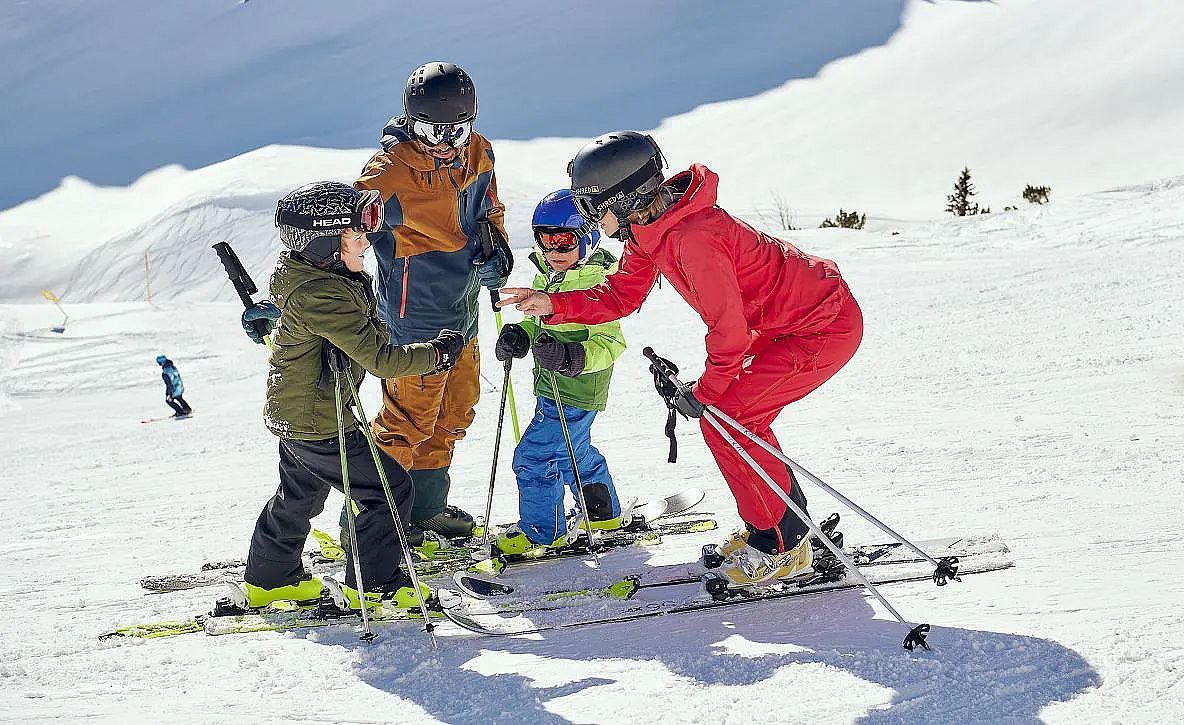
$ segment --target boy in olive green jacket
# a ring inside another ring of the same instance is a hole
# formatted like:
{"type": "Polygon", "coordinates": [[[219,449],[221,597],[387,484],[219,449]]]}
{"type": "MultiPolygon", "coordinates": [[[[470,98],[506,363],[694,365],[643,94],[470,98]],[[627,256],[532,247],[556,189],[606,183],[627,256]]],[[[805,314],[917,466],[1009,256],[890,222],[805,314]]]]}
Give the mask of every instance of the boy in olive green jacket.
{"type": "MultiPolygon", "coordinates": [[[[519,488],[519,522],[501,534],[494,545],[505,554],[523,554],[540,547],[563,547],[579,532],[574,525],[570,531],[564,513],[564,489],[570,488],[578,504],[573,465],[578,467],[591,528],[608,531],[622,527],[622,511],[606,459],[591,442],[591,427],[599,411],[605,410],[614,363],[626,348],[619,321],[594,325],[572,324],[549,325],[532,317],[520,323],[504,325],[494,351],[498,360],[524,356],[533,346],[536,411],[515,451],[513,465],[519,488]],[[560,403],[576,460],[571,460],[559,415],[560,403]],[[555,401],[555,388],[561,401],[555,401]]],[[[539,272],[534,281],[534,288],[551,292],[589,289],[601,283],[618,266],[614,255],[599,247],[599,234],[577,211],[568,189],[550,193],[537,205],[532,222],[537,250],[530,255],[539,272]]]]}
{"type": "MultiPolygon", "coordinates": [[[[279,488],[258,517],[244,574],[244,605],[255,609],[283,599],[307,603],[321,598],[322,582],[304,570],[300,557],[314,517],[320,514],[331,487],[342,491],[342,465],[338,434],[343,429],[351,492],[356,512],[356,546],[368,603],[385,601],[398,608],[419,606],[407,573],[400,568],[403,554],[374,457],[354,415],[350,391],[342,388],[340,409],[329,358],[340,371],[348,365],[356,383],[368,372],[382,378],[424,374],[449,369],[465,343],[462,334],[447,330],[428,343],[392,345],[388,331],[378,318],[371,277],[363,270],[363,256],[370,244],[365,233],[376,230],[382,219],[382,204],[375,192],[359,192],[346,184],[324,181],[292,191],[277,203],[276,224],[285,247],[269,284],[274,306],[257,305],[244,315],[244,328],[253,334],[252,320],[276,318],[264,415],[266,427],[279,438],[279,488]]],[[[378,453],[402,521],[406,521],[412,502],[412,484],[406,471],[388,455],[378,453]]],[[[352,609],[360,609],[352,551],[347,546],[344,596],[352,609]]]]}

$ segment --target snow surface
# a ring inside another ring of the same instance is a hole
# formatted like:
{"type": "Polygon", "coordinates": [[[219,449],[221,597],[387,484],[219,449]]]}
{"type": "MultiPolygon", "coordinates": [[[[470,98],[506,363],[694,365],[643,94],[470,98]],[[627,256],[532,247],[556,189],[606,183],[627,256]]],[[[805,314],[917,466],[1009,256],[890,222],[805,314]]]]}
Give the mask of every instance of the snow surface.
{"type": "MultiPolygon", "coordinates": [[[[703,160],[722,174],[722,204],[810,251],[837,260],[865,312],[867,334],[859,354],[832,382],[782,415],[776,429],[787,453],[909,536],[998,532],[1011,546],[1017,567],[937,589],[925,582],[884,589],[904,616],[933,623],[934,653],[901,652],[902,629],[876,601],[859,592],[514,639],[479,639],[442,625],[438,652],[414,625],[388,627],[372,647],[345,630],[99,643],[100,631],[207,609],[217,590],[146,595],[136,582],[143,575],[194,570],[205,560],[243,556],[257,513],[275,488],[276,442],[260,424],[266,359],[238,329],[239,308],[209,245],[229,239],[261,285],[276,256],[270,209],[284,191],[314,178],[354,178],[409,69],[438,50],[445,20],[387,19],[391,4],[358,0],[331,19],[310,2],[169,3],[50,1],[0,7],[0,87],[13,114],[0,114],[0,207],[0,247],[0,435],[7,447],[0,506],[12,540],[0,550],[0,596],[11,608],[0,622],[0,721],[152,722],[893,722],[1178,722],[1184,720],[1182,483],[1184,479],[1184,90],[1183,5],[1144,1],[731,3],[725,16],[712,3],[601,3],[532,14],[524,1],[466,8],[480,23],[448,25],[448,55],[469,68],[482,88],[482,128],[494,136],[511,234],[521,248],[534,201],[565,182],[563,165],[587,137],[610,126],[653,127],[675,168],[703,160]],[[197,415],[188,421],[138,422],[166,413],[155,355],[176,359],[197,415]],[[991,216],[939,219],[945,194],[962,164],[969,164],[991,216]],[[870,212],[867,231],[776,229],[774,192],[810,227],[842,206],[870,212]],[[1052,185],[1052,204],[1003,212],[1026,183],[1052,185]],[[62,317],[36,294],[44,286],[62,294],[71,319],[63,335],[49,331],[62,317]],[[669,24],[589,22],[625,8],[669,24]],[[518,84],[544,66],[559,79],[533,96],[518,84]],[[379,44],[356,29],[423,23],[426,32],[388,32],[379,44]],[[342,94],[316,106],[306,100],[329,81],[344,83],[342,94]],[[609,81],[629,84],[626,102],[609,95],[609,81]],[[585,48],[566,30],[594,27],[585,48]],[[368,67],[389,92],[370,94],[368,67]],[[688,62],[693,80],[669,81],[688,62]],[[154,302],[146,303],[145,252],[154,302]]],[[[722,531],[604,556],[597,575],[688,561],[738,521],[731,498],[692,425],[681,425],[680,464],[667,465],[662,409],[638,351],[650,344],[695,376],[703,361],[702,325],[667,286],[623,324],[629,343],[596,435],[625,495],[660,496],[691,485],[704,488],[722,531]]],[[[490,383],[456,458],[454,502],[474,512],[483,506],[498,399],[490,383]]],[[[567,583],[589,576],[586,562],[569,561],[509,576],[567,583]]],[[[517,501],[506,450],[498,479],[494,518],[512,519],[517,501]]],[[[844,511],[849,543],[884,538],[844,511]]],[[[528,367],[514,369],[521,416],[530,415],[528,367]]],[[[807,489],[816,517],[836,509],[822,492],[807,489]]],[[[335,532],[336,494],[315,524],[335,532]]],[[[367,382],[367,410],[377,410],[378,388],[367,382]]],[[[485,317],[481,344],[491,350],[492,322],[485,317]]]]}
{"type": "MultiPolygon", "coordinates": [[[[475,639],[442,625],[438,653],[415,626],[388,627],[373,647],[348,630],[100,643],[95,635],[116,626],[201,611],[216,591],[145,595],[136,583],[144,574],[192,570],[205,560],[243,554],[256,514],[275,487],[275,441],[259,424],[265,364],[263,351],[240,335],[235,304],[75,304],[66,334],[47,331],[58,319],[50,306],[3,305],[7,413],[0,421],[9,454],[0,504],[15,540],[0,553],[3,600],[21,606],[0,622],[0,719],[208,722],[610,722],[643,717],[652,722],[1170,722],[1184,717],[1180,499],[1184,462],[1184,314],[1180,294],[1184,256],[1184,178],[1107,191],[992,216],[904,224],[878,231],[816,230],[792,235],[804,248],[837,259],[866,313],[868,332],[859,355],[832,382],[782,415],[777,432],[791,455],[910,536],[999,532],[1012,547],[1017,567],[938,589],[924,582],[884,590],[906,617],[933,622],[934,653],[905,654],[898,646],[904,632],[870,597],[857,593],[514,639],[475,639]],[[153,356],[162,350],[178,361],[196,417],[142,426],[139,419],[166,413],[153,356]]],[[[625,494],[646,497],[697,484],[726,527],[737,522],[731,499],[692,426],[683,426],[680,464],[665,464],[664,418],[638,350],[649,343],[696,375],[702,358],[701,325],[667,287],[623,324],[630,343],[596,434],[625,494]]],[[[455,462],[455,502],[473,511],[482,507],[498,399],[488,388],[455,462]]],[[[688,561],[711,536],[698,534],[646,551],[614,552],[601,559],[606,572],[688,561]]],[[[494,508],[498,520],[515,515],[515,488],[503,461],[494,508]]],[[[574,582],[587,564],[570,562],[530,570],[532,580],[574,582]]],[[[845,529],[851,543],[883,538],[848,514],[845,529]]],[[[514,378],[525,416],[529,370],[520,365],[514,378]]],[[[808,489],[816,516],[832,510],[824,494],[808,489]]],[[[336,495],[316,524],[334,531],[336,495]]],[[[485,359],[485,375],[497,379],[497,361],[485,359]]],[[[378,391],[370,384],[366,405],[375,411],[378,391]]]]}

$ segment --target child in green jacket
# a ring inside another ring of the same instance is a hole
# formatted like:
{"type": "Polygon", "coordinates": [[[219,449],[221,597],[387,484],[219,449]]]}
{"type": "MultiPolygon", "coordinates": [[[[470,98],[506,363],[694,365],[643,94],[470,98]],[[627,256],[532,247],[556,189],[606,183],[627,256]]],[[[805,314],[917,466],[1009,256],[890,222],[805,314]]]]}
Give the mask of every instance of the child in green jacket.
{"type": "MultiPolygon", "coordinates": [[[[614,362],[626,348],[619,321],[596,325],[568,324],[551,326],[529,317],[521,323],[504,325],[494,351],[498,361],[524,356],[533,347],[536,364],[534,369],[536,412],[515,451],[513,463],[520,494],[520,521],[498,536],[496,547],[506,554],[521,554],[540,547],[560,547],[570,542],[577,532],[575,525],[570,532],[564,513],[564,488],[570,487],[578,504],[573,468],[559,417],[560,403],[576,459],[592,529],[611,530],[622,527],[622,511],[606,460],[591,442],[590,428],[598,412],[605,409],[614,362]],[[556,401],[551,382],[555,382],[561,401],[556,401]]],[[[616,266],[615,256],[599,247],[599,234],[577,211],[568,188],[547,195],[536,208],[532,222],[537,250],[530,255],[539,270],[533,288],[550,292],[587,289],[601,283],[616,266]]]]}
{"type": "MultiPolygon", "coordinates": [[[[428,343],[393,345],[386,327],[379,321],[371,277],[363,269],[363,256],[370,245],[365,232],[377,230],[384,210],[376,192],[361,192],[338,182],[321,182],[298,188],[277,203],[276,222],[283,244],[290,250],[282,254],[269,283],[274,306],[262,303],[244,313],[244,329],[262,339],[250,322],[278,317],[272,342],[264,417],[267,428],[279,438],[279,488],[258,516],[245,571],[240,606],[258,609],[281,599],[307,603],[321,598],[322,582],[303,569],[301,556],[312,518],[321,513],[330,488],[343,489],[339,428],[343,427],[351,497],[356,505],[356,546],[367,600],[372,604],[384,601],[395,607],[418,607],[416,593],[406,572],[399,566],[404,556],[377,468],[380,459],[402,522],[407,520],[413,495],[410,477],[399,464],[383,452],[375,459],[354,415],[349,389],[340,389],[341,407],[338,403],[337,378],[331,371],[331,356],[359,382],[366,371],[383,379],[448,370],[465,344],[464,335],[446,329],[428,343]]],[[[351,550],[348,546],[343,596],[351,609],[361,609],[351,550]]]]}

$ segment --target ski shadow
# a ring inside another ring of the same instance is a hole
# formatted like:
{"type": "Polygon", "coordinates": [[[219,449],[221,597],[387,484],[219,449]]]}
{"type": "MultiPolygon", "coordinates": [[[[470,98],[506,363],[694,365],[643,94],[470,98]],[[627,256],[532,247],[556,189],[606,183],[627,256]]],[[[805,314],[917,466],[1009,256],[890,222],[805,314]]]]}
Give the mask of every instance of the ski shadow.
{"type": "MultiPolygon", "coordinates": [[[[1099,674],[1080,654],[1054,641],[1025,635],[936,626],[929,636],[934,651],[906,653],[900,645],[908,629],[893,620],[877,619],[865,593],[850,591],[791,600],[512,638],[444,636],[435,653],[423,631],[389,629],[384,641],[358,651],[357,675],[371,686],[416,703],[433,716],[451,723],[488,722],[571,723],[546,707],[550,701],[608,685],[604,708],[606,719],[619,716],[620,684],[639,697],[659,696],[634,689],[665,686],[628,680],[636,665],[619,665],[622,660],[660,665],[674,675],[702,686],[742,686],[765,682],[786,666],[814,664],[846,672],[862,681],[894,690],[891,701],[870,711],[849,713],[859,723],[979,722],[984,721],[1039,722],[1041,709],[1052,703],[1067,700],[1102,682],[1099,674]],[[538,659],[554,660],[539,668],[538,659]]],[[[338,632],[317,636],[322,642],[351,646],[357,635],[338,632]]],[[[694,686],[687,693],[687,711],[694,711],[703,688],[694,686]]],[[[848,678],[835,678],[836,688],[849,686],[848,678]]],[[[703,705],[714,702],[709,691],[703,705]]]]}

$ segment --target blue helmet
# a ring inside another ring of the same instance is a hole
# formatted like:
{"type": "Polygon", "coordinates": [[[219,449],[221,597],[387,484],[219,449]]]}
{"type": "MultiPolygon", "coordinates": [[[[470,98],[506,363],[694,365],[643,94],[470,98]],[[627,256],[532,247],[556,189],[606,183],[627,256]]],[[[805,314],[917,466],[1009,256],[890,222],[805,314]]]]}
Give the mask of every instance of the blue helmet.
{"type": "Polygon", "coordinates": [[[163,366],[168,360],[167,355],[158,355],[156,358],[156,364],[163,366]]]}
{"type": "Polygon", "coordinates": [[[538,233],[540,229],[559,229],[576,231],[580,235],[578,239],[579,249],[579,264],[586,262],[599,246],[601,236],[595,224],[581,215],[577,209],[570,189],[564,188],[546,195],[537,205],[532,218],[532,227],[535,233],[536,248],[538,245],[538,233]]]}

